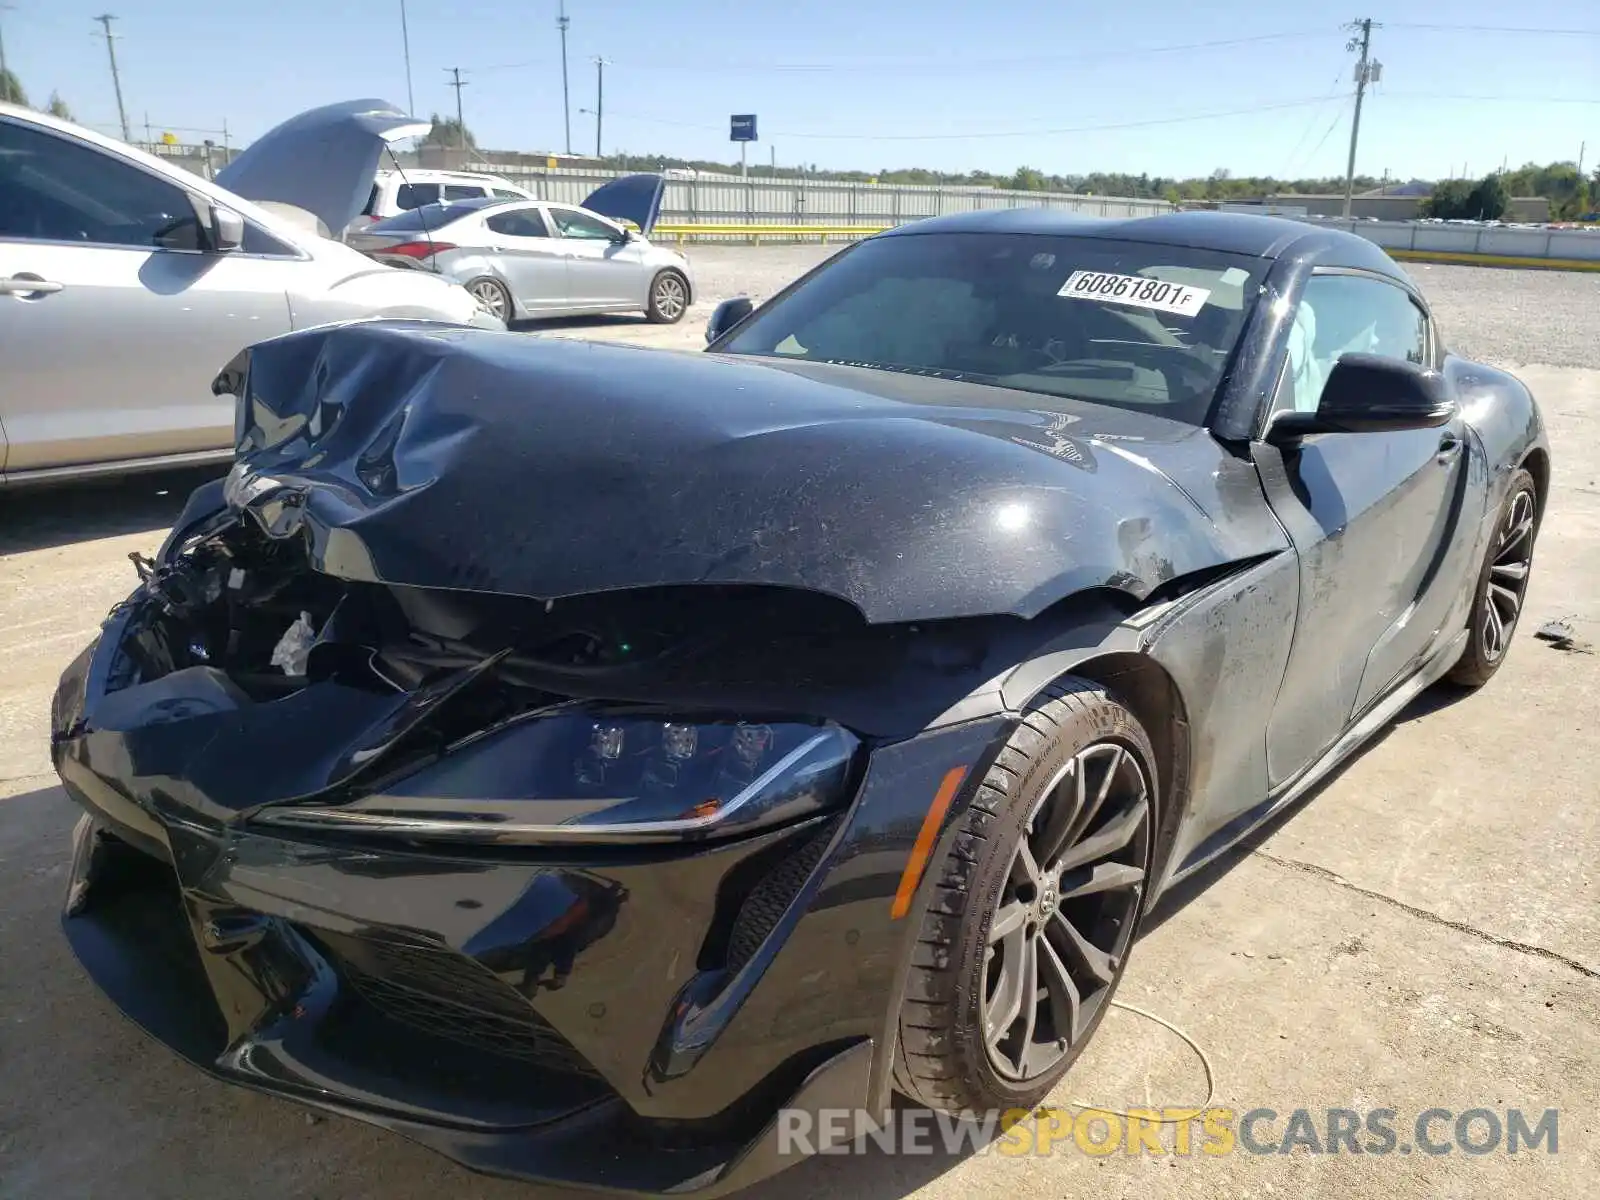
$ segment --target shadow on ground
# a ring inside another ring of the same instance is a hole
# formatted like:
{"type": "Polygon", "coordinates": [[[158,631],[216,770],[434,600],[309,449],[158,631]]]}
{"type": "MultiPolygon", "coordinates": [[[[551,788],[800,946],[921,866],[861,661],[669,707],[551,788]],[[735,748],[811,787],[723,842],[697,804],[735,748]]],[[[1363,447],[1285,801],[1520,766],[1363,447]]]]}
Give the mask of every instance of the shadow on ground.
{"type": "Polygon", "coordinates": [[[26,487],[0,493],[0,556],[149,530],[169,528],[177,520],[190,493],[198,486],[227,472],[227,463],[212,467],[123,476],[100,481],[26,487]]]}

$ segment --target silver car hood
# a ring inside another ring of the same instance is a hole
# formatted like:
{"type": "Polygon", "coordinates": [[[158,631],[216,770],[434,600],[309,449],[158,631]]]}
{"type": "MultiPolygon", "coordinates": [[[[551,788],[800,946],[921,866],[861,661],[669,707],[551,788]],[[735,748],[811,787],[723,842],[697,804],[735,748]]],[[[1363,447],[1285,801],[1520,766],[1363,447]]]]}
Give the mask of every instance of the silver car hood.
{"type": "Polygon", "coordinates": [[[428,133],[432,123],[409,115],[395,105],[380,99],[362,99],[337,103],[306,111],[285,121],[255,141],[216,176],[216,184],[247,200],[288,204],[313,214],[331,231],[343,230],[365,207],[384,148],[393,141],[428,133]]]}

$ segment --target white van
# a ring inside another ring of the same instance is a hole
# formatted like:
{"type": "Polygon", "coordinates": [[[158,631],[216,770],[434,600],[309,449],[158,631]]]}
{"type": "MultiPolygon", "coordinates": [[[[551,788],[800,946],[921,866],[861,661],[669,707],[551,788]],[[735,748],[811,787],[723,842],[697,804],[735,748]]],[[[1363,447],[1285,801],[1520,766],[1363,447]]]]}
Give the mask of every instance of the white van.
{"type": "Polygon", "coordinates": [[[408,169],[377,172],[366,206],[345,232],[354,232],[374,223],[429,204],[490,197],[508,200],[536,200],[532,193],[499,176],[475,172],[462,172],[443,170],[408,169]]]}

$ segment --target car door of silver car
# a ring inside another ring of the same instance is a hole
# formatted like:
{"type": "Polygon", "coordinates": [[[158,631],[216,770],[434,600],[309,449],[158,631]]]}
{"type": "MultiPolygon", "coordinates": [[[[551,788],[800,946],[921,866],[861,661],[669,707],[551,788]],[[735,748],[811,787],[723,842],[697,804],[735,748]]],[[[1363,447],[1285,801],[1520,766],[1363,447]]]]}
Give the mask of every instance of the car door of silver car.
{"type": "Polygon", "coordinates": [[[520,309],[530,315],[553,313],[570,307],[568,262],[563,241],[553,236],[539,207],[531,206],[494,212],[484,219],[493,241],[494,256],[513,291],[520,309]]]}
{"type": "Polygon", "coordinates": [[[648,282],[643,261],[643,243],[621,240],[622,229],[581,210],[552,204],[547,210],[566,250],[569,266],[568,286],[573,307],[585,309],[642,309],[645,305],[648,282]]]}
{"type": "Polygon", "coordinates": [[[155,171],[95,146],[9,116],[0,119],[0,360],[4,374],[0,412],[9,442],[6,474],[225,449],[232,441],[232,404],[210,392],[212,379],[242,347],[290,329],[285,272],[303,266],[298,252],[250,226],[243,249],[222,253],[210,252],[206,204],[155,171]]]}

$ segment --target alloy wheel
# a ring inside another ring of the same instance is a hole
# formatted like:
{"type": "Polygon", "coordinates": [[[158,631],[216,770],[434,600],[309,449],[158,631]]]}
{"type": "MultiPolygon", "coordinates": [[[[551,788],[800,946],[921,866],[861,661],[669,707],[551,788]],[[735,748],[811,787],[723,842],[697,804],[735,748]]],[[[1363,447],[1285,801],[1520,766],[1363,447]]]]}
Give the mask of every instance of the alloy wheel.
{"type": "Polygon", "coordinates": [[[1499,531],[1487,579],[1484,601],[1485,615],[1481,634],[1484,657],[1490,662],[1496,662],[1507,650],[1521,611],[1531,568],[1536,510],[1533,492],[1523,489],[1513,497],[1499,531]]]}
{"type": "Polygon", "coordinates": [[[1144,885],[1150,833],[1150,789],[1143,765],[1123,744],[1101,740],[1082,749],[1057,773],[1025,826],[989,928],[981,1019],[990,1063],[1003,1078],[1022,1083],[1046,1074],[1074,1049],[1093,1026],[1120,973],[1132,940],[1144,885]]]}
{"type": "Polygon", "coordinates": [[[654,303],[657,312],[661,317],[670,322],[681,316],[686,306],[686,294],[683,282],[674,274],[663,274],[656,280],[654,303]]]}
{"type": "Polygon", "coordinates": [[[506,292],[496,281],[489,279],[480,279],[472,283],[469,290],[478,303],[494,315],[504,320],[508,317],[508,306],[506,292]]]}

